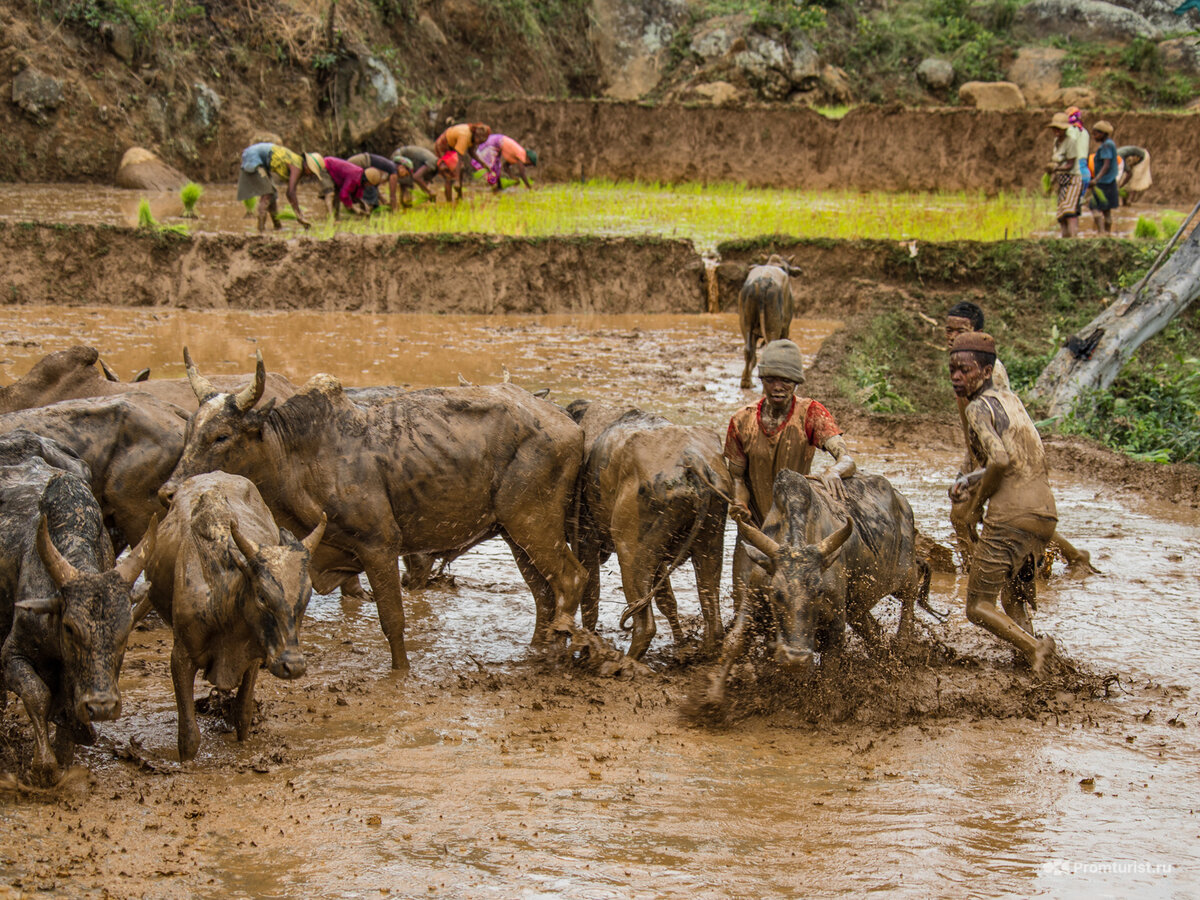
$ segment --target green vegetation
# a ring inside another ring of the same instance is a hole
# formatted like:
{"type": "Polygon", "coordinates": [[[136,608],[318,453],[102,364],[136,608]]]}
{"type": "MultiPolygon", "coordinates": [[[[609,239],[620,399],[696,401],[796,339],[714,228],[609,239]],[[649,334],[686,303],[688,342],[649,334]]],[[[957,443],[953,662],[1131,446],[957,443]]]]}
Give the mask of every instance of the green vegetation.
{"type": "Polygon", "coordinates": [[[39,0],[39,7],[61,20],[80,23],[96,31],[106,24],[125,24],[131,27],[135,42],[142,47],[153,45],[171,25],[202,17],[206,11],[203,6],[183,0],[39,0]]]}
{"type": "Polygon", "coordinates": [[[369,219],[330,220],[314,228],[315,235],[327,237],[339,231],[358,233],[480,233],[533,236],[583,233],[611,236],[651,234],[692,240],[703,250],[725,238],[776,233],[800,237],[859,238],[934,241],[964,240],[994,241],[1031,235],[1053,224],[1052,207],[1046,198],[1020,194],[1003,194],[993,197],[963,193],[903,194],[761,190],[730,183],[665,185],[594,180],[588,182],[542,186],[532,193],[519,188],[497,196],[477,196],[449,207],[442,203],[418,202],[413,209],[395,214],[381,210],[369,219]]]}
{"type": "Polygon", "coordinates": [[[1158,224],[1144,216],[1139,216],[1135,225],[1134,234],[1135,238],[1144,239],[1160,239],[1161,233],[1158,224]]]}
{"type": "Polygon", "coordinates": [[[193,182],[189,182],[181,190],[180,198],[184,209],[184,217],[192,218],[196,217],[195,206],[203,192],[201,186],[193,182]]]}
{"type": "Polygon", "coordinates": [[[149,202],[143,198],[140,202],[138,208],[138,227],[146,229],[157,228],[159,223],[153,216],[149,202]]]}
{"type": "Polygon", "coordinates": [[[885,414],[915,413],[916,408],[912,400],[900,393],[892,384],[893,368],[904,365],[908,360],[904,343],[918,337],[911,317],[901,312],[890,312],[871,319],[858,334],[858,339],[848,353],[838,384],[839,389],[870,411],[885,414]]]}

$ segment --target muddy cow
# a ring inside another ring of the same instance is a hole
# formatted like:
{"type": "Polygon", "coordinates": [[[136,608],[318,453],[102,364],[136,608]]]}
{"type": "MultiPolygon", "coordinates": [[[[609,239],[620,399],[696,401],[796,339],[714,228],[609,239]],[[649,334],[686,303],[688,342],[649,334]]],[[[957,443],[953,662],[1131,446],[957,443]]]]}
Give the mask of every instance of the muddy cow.
{"type": "Polygon", "coordinates": [[[298,629],[312,592],[308,569],[311,554],[321,540],[325,525],[324,516],[302,542],[277,526],[255,486],[245,478],[221,472],[191,477],[176,491],[169,512],[159,528],[157,546],[146,566],[150,603],[174,631],[171,670],[178,715],[178,749],[181,762],[195,758],[200,740],[193,695],[196,672],[203,669],[205,678],[221,690],[237,690],[233,722],[239,742],[247,737],[254,710],[254,685],[261,664],[278,678],[291,679],[302,676],[307,668],[298,643],[298,629]]]}
{"type": "MultiPolygon", "coordinates": [[[[129,382],[120,382],[99,359],[99,353],[94,347],[76,346],[51,353],[35,364],[28,373],[9,386],[0,387],[0,413],[34,408],[66,400],[113,396],[136,392],[149,394],[162,401],[178,405],[190,413],[196,409],[196,401],[187,379],[142,379],[129,382]]],[[[267,380],[265,392],[267,397],[283,398],[295,392],[295,386],[284,376],[273,374],[267,380]]],[[[251,382],[249,375],[215,376],[210,380],[220,389],[233,391],[251,382]]]]}
{"type": "Polygon", "coordinates": [[[92,723],[118,717],[121,703],[117,677],[132,624],[131,589],[154,546],[156,527],[152,521],[141,544],[114,567],[112,546],[103,526],[101,511],[84,480],[34,459],[15,466],[0,467],[0,634],[5,635],[0,653],[0,694],[6,686],[21,697],[35,737],[30,776],[38,785],[56,782],[60,768],[70,766],[76,743],[90,744],[95,739],[92,723]],[[52,748],[48,730],[51,722],[56,726],[52,748]]]}
{"type": "Polygon", "coordinates": [[[112,533],[117,550],[140,540],[152,516],[166,514],[156,492],[174,469],[183,447],[183,433],[187,415],[178,407],[146,395],[130,394],[122,396],[71,401],[0,415],[0,435],[23,431],[49,438],[63,446],[88,465],[91,472],[90,483],[112,533]]]}
{"type": "Polygon", "coordinates": [[[167,499],[189,476],[218,469],[246,476],[258,487],[277,522],[299,534],[312,528],[324,510],[329,516],[325,538],[313,561],[317,591],[364,569],[373,590],[394,668],[408,668],[398,556],[411,553],[455,551],[499,534],[506,540],[538,604],[534,641],[548,640],[552,631],[572,632],[585,574],[566,543],[566,518],[582,456],[582,431],[561,409],[514,385],[424,390],[366,407],[351,402],[335,378],[319,374],[285,403],[254,409],[264,387],[264,366],[258,365],[255,394],[245,401],[214,388],[187,359],[189,376],[201,406],[188,424],[183,456],[160,494],[167,499]]]}
{"type": "Polygon", "coordinates": [[[914,601],[927,605],[930,575],[928,565],[915,555],[913,515],[908,501],[881,475],[857,474],[843,482],[846,495],[844,505],[819,482],[786,469],[778,474],[773,485],[773,503],[760,531],[743,514],[736,523],[756,568],[750,582],[750,599],[741,606],[725,641],[718,666],[710,677],[704,706],[720,707],[730,669],[744,651],[751,618],[759,617],[773,634],[775,660],[794,670],[812,667],[817,653],[841,649],[847,622],[871,649],[881,646],[880,627],[870,611],[879,600],[891,594],[901,600],[900,635],[907,637],[911,631],[914,601]]]}
{"type": "Polygon", "coordinates": [[[52,467],[66,471],[91,484],[91,471],[89,466],[76,455],[74,451],[52,439],[27,431],[18,429],[0,436],[0,466],[17,465],[31,459],[37,458],[42,460],[52,467]]]}
{"type": "Polygon", "coordinates": [[[751,268],[739,294],[739,321],[744,344],[745,364],[740,386],[745,389],[752,386],[752,374],[756,361],[758,343],[788,338],[794,307],[790,284],[790,276],[800,274],[800,269],[778,255],[771,255],[764,264],[751,268]]]}
{"type": "Polygon", "coordinates": [[[726,495],[733,492],[719,437],[707,428],[678,426],[661,417],[630,408],[615,408],[596,402],[576,401],[567,410],[584,429],[585,463],[579,479],[576,551],[589,576],[582,603],[584,626],[595,629],[598,608],[600,564],[614,551],[618,557],[627,605],[620,623],[633,619],[633,635],[628,655],[636,659],[643,655],[656,631],[650,603],[652,597],[668,620],[677,645],[684,641],[669,574],[690,557],[693,565],[705,627],[705,648],[714,649],[724,636],[719,611],[719,590],[727,502],[709,487],[714,484],[726,495]]]}

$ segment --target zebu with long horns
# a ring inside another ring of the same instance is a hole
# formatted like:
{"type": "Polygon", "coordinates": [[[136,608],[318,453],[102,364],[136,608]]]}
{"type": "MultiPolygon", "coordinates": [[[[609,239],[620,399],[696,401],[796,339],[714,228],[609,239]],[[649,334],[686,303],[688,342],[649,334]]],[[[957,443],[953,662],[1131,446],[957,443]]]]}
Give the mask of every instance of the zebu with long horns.
{"type": "Polygon", "coordinates": [[[285,402],[256,409],[266,378],[260,353],[253,386],[238,395],[218,392],[197,370],[185,348],[188,375],[201,406],[187,425],[184,452],[160,494],[166,501],[189,476],[218,469],[249,478],[257,486],[278,523],[295,533],[309,533],[324,510],[328,515],[327,531],[313,561],[315,588],[364,570],[374,592],[394,668],[408,668],[398,556],[460,550],[497,535],[505,538],[538,604],[534,641],[547,640],[552,630],[571,633],[586,574],[567,545],[566,518],[583,454],[583,432],[561,409],[513,385],[422,390],[371,405],[355,405],[332,376],[318,375],[285,402]]]}
{"type": "Polygon", "coordinates": [[[738,302],[740,329],[743,338],[745,365],[740,384],[743,389],[751,388],[751,378],[756,361],[758,344],[788,338],[794,311],[794,304],[789,277],[801,274],[801,269],[782,257],[773,254],[762,264],[751,268],[741,289],[738,302]]]}
{"type": "Polygon", "coordinates": [[[748,595],[726,637],[718,665],[710,677],[700,706],[712,709],[722,706],[729,672],[746,649],[749,625],[754,618],[767,622],[776,660],[790,669],[806,670],[815,664],[817,654],[841,649],[848,623],[872,650],[882,646],[881,630],[871,611],[879,600],[891,594],[901,601],[899,635],[906,638],[911,631],[914,601],[926,608],[931,570],[916,554],[914,520],[909,502],[882,476],[859,473],[843,482],[847,499],[842,503],[818,481],[784,469],[775,478],[772,506],[759,530],[742,511],[734,516],[755,567],[748,595]]]}

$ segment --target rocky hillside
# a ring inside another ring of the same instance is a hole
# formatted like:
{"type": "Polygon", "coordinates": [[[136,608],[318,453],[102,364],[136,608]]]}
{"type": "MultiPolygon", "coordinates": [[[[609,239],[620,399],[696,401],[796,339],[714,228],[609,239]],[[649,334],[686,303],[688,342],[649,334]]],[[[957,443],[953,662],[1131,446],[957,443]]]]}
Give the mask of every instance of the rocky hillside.
{"type": "Polygon", "coordinates": [[[0,158],[0,180],[110,180],[127,147],[145,146],[197,179],[232,178],[239,150],[255,139],[276,137],[295,147],[337,152],[427,137],[436,132],[445,99],[484,96],[596,97],[723,105],[766,104],[826,106],[897,102],[912,106],[973,105],[1003,108],[1075,104],[1094,109],[1184,109],[1200,95],[1199,12],[1173,16],[1174,0],[889,0],[807,2],[801,0],[268,0],[8,0],[0,15],[0,158]]]}

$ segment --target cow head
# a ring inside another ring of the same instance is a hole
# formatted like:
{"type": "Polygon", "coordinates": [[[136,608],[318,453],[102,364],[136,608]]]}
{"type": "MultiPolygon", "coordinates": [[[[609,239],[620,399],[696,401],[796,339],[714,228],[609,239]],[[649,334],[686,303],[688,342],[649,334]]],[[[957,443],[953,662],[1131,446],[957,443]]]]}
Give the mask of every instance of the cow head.
{"type": "Polygon", "coordinates": [[[322,539],[328,518],[323,513],[321,519],[308,537],[299,542],[285,529],[279,529],[280,544],[272,546],[259,545],[242,534],[235,521],[231,523],[231,535],[236,548],[231,548],[231,555],[251,586],[250,601],[242,610],[244,618],[263,650],[266,664],[272,674],[282,679],[292,679],[302,676],[306,670],[305,659],[299,647],[299,623],[307,607],[312,591],[309,569],[311,555],[322,539]]]}
{"type": "Polygon", "coordinates": [[[785,258],[778,254],[771,254],[766,260],[765,265],[773,266],[782,270],[790,276],[797,276],[802,274],[802,269],[794,264],[794,257],[785,258]]]}
{"type": "Polygon", "coordinates": [[[266,374],[261,352],[256,353],[256,370],[254,380],[238,393],[221,393],[200,374],[185,347],[184,359],[189,380],[200,406],[189,420],[185,430],[184,449],[172,474],[159,490],[159,500],[168,505],[179,486],[190,476],[219,470],[237,474],[247,474],[252,445],[261,438],[261,422],[269,406],[257,412],[253,409],[264,393],[266,374]]]}
{"type": "Polygon", "coordinates": [[[780,544],[749,522],[739,518],[737,525],[751,560],[762,569],[765,581],[762,592],[770,606],[778,631],[775,652],[776,660],[791,669],[811,668],[817,651],[816,632],[823,623],[841,620],[845,593],[831,588],[825,574],[836,562],[844,544],[853,531],[853,522],[849,517],[840,529],[813,545],[780,544]]]}
{"type": "Polygon", "coordinates": [[[154,550],[157,533],[157,517],[153,518],[142,541],[112,569],[99,573],[81,571],[64,558],[51,539],[44,514],[40,519],[36,539],[37,552],[58,590],[53,598],[20,601],[16,607],[33,613],[50,617],[57,633],[64,676],[64,687],[70,707],[78,721],[85,724],[116,718],[121,710],[118,675],[133,622],[131,589],[154,550]]]}

